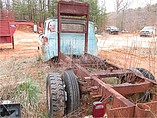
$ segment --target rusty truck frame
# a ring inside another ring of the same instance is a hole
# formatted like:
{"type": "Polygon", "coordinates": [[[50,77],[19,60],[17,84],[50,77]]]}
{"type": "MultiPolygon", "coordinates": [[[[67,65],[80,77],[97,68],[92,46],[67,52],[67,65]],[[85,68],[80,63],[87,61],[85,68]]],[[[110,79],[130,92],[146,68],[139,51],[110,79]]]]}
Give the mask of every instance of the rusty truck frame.
{"type": "Polygon", "coordinates": [[[55,73],[49,73],[47,79],[46,86],[46,90],[48,111],[51,117],[58,115],[61,117],[76,110],[80,107],[80,99],[82,94],[86,94],[90,95],[92,99],[100,100],[101,99],[105,99],[110,96],[113,98],[107,104],[108,106],[106,112],[108,118],[119,117],[130,117],[128,118],[137,117],[153,117],[157,116],[157,83],[154,77],[150,72],[145,69],[141,68],[127,69],[121,68],[105,60],[99,58],[88,53],[88,33],[89,11],[89,3],[72,2],[74,1],[67,2],[63,1],[59,1],[58,4],[58,62],[60,66],[64,66],[66,68],[63,74],[55,73]],[[84,55],[66,55],[61,52],[61,33],[80,33],[74,31],[74,32],[62,30],[63,19],[70,19],[80,20],[84,22],[85,30],[81,33],[84,33],[85,38],[84,55]],[[116,84],[111,82],[115,81],[116,84]]]}

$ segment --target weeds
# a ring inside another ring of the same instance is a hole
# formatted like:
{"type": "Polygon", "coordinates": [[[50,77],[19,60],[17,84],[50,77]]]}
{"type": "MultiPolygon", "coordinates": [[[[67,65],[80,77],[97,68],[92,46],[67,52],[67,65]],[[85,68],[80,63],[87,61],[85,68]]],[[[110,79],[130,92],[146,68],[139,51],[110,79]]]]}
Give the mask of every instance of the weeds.
{"type": "Polygon", "coordinates": [[[44,75],[45,73],[41,70],[37,72],[39,76],[40,75],[44,75]]]}
{"type": "Polygon", "coordinates": [[[38,112],[38,106],[37,108],[38,103],[40,96],[39,98],[40,92],[40,87],[37,82],[29,78],[31,77],[27,76],[27,80],[24,82],[18,85],[17,86],[15,92],[14,91],[13,101],[21,104],[23,108],[24,114],[25,112],[24,116],[31,116],[32,112],[33,114],[36,113],[37,110],[38,112]]]}
{"type": "Polygon", "coordinates": [[[42,62],[42,58],[41,55],[39,55],[35,58],[38,58],[36,59],[38,62],[42,62]]]}
{"type": "Polygon", "coordinates": [[[25,96],[25,100],[22,102],[25,102],[31,105],[32,105],[36,104],[39,98],[40,87],[39,86],[36,82],[30,79],[27,80],[27,81],[23,83],[18,86],[19,92],[17,95],[19,96],[23,96],[24,95],[25,96]]]}

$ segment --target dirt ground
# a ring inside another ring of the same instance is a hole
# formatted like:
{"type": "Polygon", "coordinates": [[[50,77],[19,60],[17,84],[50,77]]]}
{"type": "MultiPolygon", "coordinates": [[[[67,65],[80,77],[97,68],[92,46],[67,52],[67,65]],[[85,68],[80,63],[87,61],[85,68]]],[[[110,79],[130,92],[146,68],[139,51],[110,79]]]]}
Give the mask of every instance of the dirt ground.
{"type": "Polygon", "coordinates": [[[137,34],[126,34],[114,35],[110,35],[105,33],[103,36],[97,36],[98,40],[99,54],[100,57],[120,67],[128,69],[133,68],[144,68],[148,70],[157,78],[157,67],[156,69],[157,61],[157,41],[156,43],[157,37],[139,37],[139,35],[137,34]]]}
{"type": "MultiPolygon", "coordinates": [[[[0,44],[0,91],[1,93],[0,98],[0,102],[7,99],[11,99],[11,90],[18,84],[22,83],[28,79],[32,79],[35,80],[40,87],[40,94],[39,101],[36,107],[36,111],[27,114],[23,113],[24,116],[31,117],[44,117],[46,113],[46,99],[45,86],[47,73],[51,71],[54,72],[58,72],[62,73],[62,69],[58,67],[52,66],[51,65],[51,68],[49,63],[43,63],[41,60],[40,55],[38,49],[38,34],[30,32],[24,31],[23,27],[22,30],[17,30],[15,33],[15,48],[13,51],[11,44],[0,44]]],[[[157,65],[156,56],[156,50],[155,48],[151,48],[151,49],[146,47],[142,48],[136,45],[131,43],[129,45],[128,41],[132,39],[133,42],[135,42],[135,38],[128,38],[124,42],[126,45],[117,46],[118,44],[114,42],[113,44],[113,40],[117,39],[118,43],[122,44],[122,41],[119,36],[110,36],[106,34],[102,36],[97,36],[98,38],[99,52],[99,56],[121,67],[125,68],[129,68],[138,67],[145,68],[149,70],[157,77],[157,72],[156,63],[157,65]],[[108,37],[112,37],[112,39],[108,39],[108,37]],[[107,43],[109,47],[105,47],[107,43]],[[100,45],[100,44],[104,44],[105,45],[100,45]],[[112,48],[115,47],[117,48],[112,48]]],[[[34,108],[29,108],[30,111],[35,108],[33,107],[34,108]]],[[[128,34],[127,35],[128,37],[132,37],[128,34]]],[[[13,101],[18,103],[18,100],[13,101]]],[[[126,34],[122,36],[126,37],[126,34]]],[[[88,100],[87,98],[84,99],[88,100]]],[[[147,41],[147,39],[144,40],[147,41]]],[[[141,43],[138,44],[141,45],[141,43]]],[[[86,109],[85,106],[84,109],[86,109]]],[[[90,111],[89,109],[88,112],[90,111]]]]}
{"type": "MultiPolygon", "coordinates": [[[[30,31],[31,30],[27,31],[29,28],[26,29],[20,28],[20,30],[17,30],[14,35],[15,41],[15,49],[12,49],[12,45],[10,44],[1,44],[0,47],[0,94],[0,103],[2,103],[4,99],[5,100],[9,100],[13,102],[14,103],[21,103],[21,96],[15,98],[13,95],[15,91],[15,87],[29,80],[29,79],[33,80],[39,85],[40,89],[39,98],[39,102],[35,105],[33,106],[28,104],[29,108],[27,109],[22,108],[22,116],[25,117],[37,118],[38,117],[43,118],[47,117],[46,98],[46,79],[48,72],[56,72],[63,73],[63,68],[61,67],[56,67],[56,66],[49,63],[43,63],[41,59],[40,54],[38,50],[38,35],[40,34],[30,32],[30,31]]],[[[73,116],[75,117],[79,115],[86,114],[90,111],[89,102],[88,96],[84,96],[84,101],[82,107],[77,111],[65,117],[71,116],[69,117],[73,116]]],[[[29,96],[21,94],[24,100],[25,99],[29,96]]]]}
{"type": "MultiPolygon", "coordinates": [[[[16,85],[22,83],[30,79],[32,79],[36,81],[39,85],[41,89],[40,91],[40,95],[39,95],[41,99],[39,99],[39,106],[42,105],[42,109],[37,109],[40,113],[44,112],[46,108],[45,101],[45,78],[46,74],[50,68],[48,64],[44,63],[41,62],[40,57],[38,51],[38,46],[37,42],[38,38],[38,34],[22,31],[17,30],[14,36],[15,40],[15,49],[10,49],[12,48],[11,44],[6,44],[0,45],[0,89],[1,93],[0,98],[0,102],[7,99],[12,100],[10,93],[12,89],[14,89],[16,85]]],[[[14,103],[17,102],[18,104],[19,100],[17,98],[16,101],[13,101],[14,103]]],[[[40,116],[41,114],[37,115],[40,116]]],[[[26,115],[29,116],[29,114],[26,115]]]]}

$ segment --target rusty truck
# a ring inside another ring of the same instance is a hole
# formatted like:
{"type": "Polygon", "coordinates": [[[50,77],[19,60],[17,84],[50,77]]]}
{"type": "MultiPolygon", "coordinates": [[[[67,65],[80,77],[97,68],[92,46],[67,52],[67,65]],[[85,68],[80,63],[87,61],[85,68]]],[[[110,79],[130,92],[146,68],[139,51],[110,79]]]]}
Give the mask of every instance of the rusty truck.
{"type": "Polygon", "coordinates": [[[63,1],[59,1],[58,4],[57,15],[57,19],[50,19],[45,21],[44,26],[44,34],[39,36],[39,42],[40,48],[42,52],[43,60],[46,61],[53,60],[53,62],[57,62],[59,66],[61,66],[65,68],[62,73],[56,72],[49,72],[46,81],[46,90],[47,106],[50,117],[61,117],[77,110],[80,106],[81,98],[84,94],[88,94],[94,102],[91,105],[93,106],[92,113],[93,117],[98,118],[102,117],[106,114],[108,118],[119,117],[157,117],[157,83],[155,77],[147,70],[143,68],[134,68],[128,69],[122,68],[116,65],[98,57],[97,54],[97,39],[95,38],[94,31],[93,23],[89,19],[89,4],[85,2],[63,1]]]}

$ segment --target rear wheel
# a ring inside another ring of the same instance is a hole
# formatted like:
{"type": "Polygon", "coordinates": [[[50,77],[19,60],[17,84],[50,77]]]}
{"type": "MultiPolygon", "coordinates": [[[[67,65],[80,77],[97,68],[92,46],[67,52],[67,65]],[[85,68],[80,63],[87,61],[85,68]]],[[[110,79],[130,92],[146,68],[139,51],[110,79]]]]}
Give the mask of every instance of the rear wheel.
{"type": "Polygon", "coordinates": [[[63,80],[65,84],[65,90],[67,93],[67,101],[65,102],[66,104],[65,113],[67,114],[76,110],[76,108],[77,110],[80,104],[80,94],[79,87],[77,79],[77,77],[72,70],[68,70],[64,72],[63,76],[63,80]]]}
{"type": "MultiPolygon", "coordinates": [[[[126,96],[127,98],[131,100],[131,101],[135,103],[140,102],[147,102],[151,100],[152,100],[152,93],[148,90],[144,92],[131,94],[126,96]]],[[[134,68],[132,69],[127,69],[129,70],[136,74],[136,75],[143,76],[151,80],[156,81],[154,76],[147,70],[143,68],[134,68]]],[[[121,83],[127,82],[132,83],[134,83],[135,80],[134,79],[130,80],[130,79],[126,77],[125,82],[123,78],[123,82],[122,80],[121,83]]]]}
{"type": "Polygon", "coordinates": [[[56,73],[49,73],[47,79],[46,86],[46,90],[47,106],[50,117],[62,117],[64,114],[64,108],[65,104],[64,95],[64,89],[62,80],[60,74],[56,73]]]}
{"type": "Polygon", "coordinates": [[[143,68],[136,68],[137,70],[141,72],[143,76],[151,80],[156,81],[155,78],[152,73],[151,73],[147,70],[143,68]]]}
{"type": "MultiPolygon", "coordinates": [[[[156,81],[155,78],[152,73],[151,73],[147,70],[143,68],[137,68],[137,70],[139,70],[142,74],[143,76],[151,80],[156,81]]],[[[152,100],[153,96],[151,92],[147,90],[147,91],[140,94],[140,98],[141,97],[143,102],[147,102],[151,100],[152,100]]]]}

